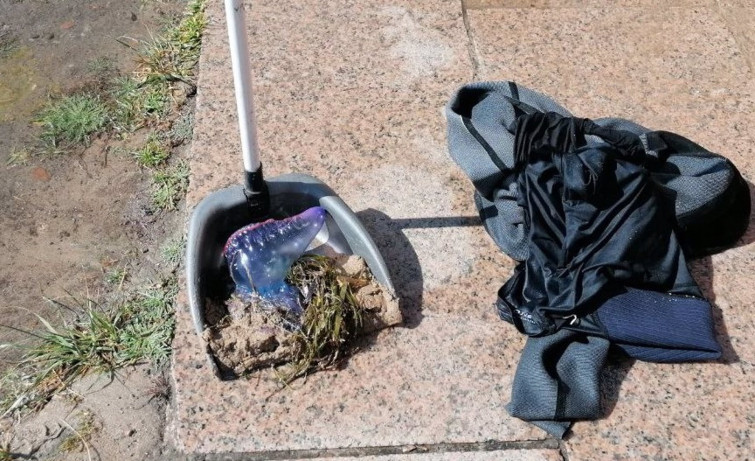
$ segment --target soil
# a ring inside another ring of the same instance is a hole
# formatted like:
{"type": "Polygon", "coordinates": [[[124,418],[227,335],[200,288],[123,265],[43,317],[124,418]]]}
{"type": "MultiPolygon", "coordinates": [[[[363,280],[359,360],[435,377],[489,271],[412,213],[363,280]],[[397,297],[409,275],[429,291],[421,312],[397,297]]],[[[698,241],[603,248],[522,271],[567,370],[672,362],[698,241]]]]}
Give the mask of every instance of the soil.
{"type": "MultiPolygon", "coordinates": [[[[13,454],[20,459],[61,460],[136,460],[179,459],[164,446],[163,438],[164,430],[165,395],[169,391],[167,377],[160,373],[156,373],[146,366],[142,366],[121,370],[115,377],[91,375],[74,384],[67,392],[57,395],[33,418],[25,418],[15,424],[13,429],[15,438],[11,445],[13,454]],[[76,441],[71,448],[66,449],[67,439],[75,436],[68,427],[81,428],[82,419],[88,415],[92,418],[93,432],[85,447],[76,441]]],[[[4,430],[10,429],[0,426],[4,430]]]]}
{"type": "MultiPolygon", "coordinates": [[[[213,353],[222,372],[230,371],[237,377],[256,370],[293,361],[298,351],[297,335],[285,327],[280,315],[261,308],[254,303],[245,303],[234,296],[225,302],[225,315],[215,312],[207,318],[220,319],[204,332],[203,336],[213,353]]],[[[363,326],[356,336],[363,336],[384,328],[401,324],[403,320],[396,296],[374,280],[364,260],[358,256],[344,256],[335,259],[335,263],[344,279],[359,281],[370,280],[367,284],[354,287],[356,298],[363,310],[363,326]]]]}
{"type": "MultiPolygon", "coordinates": [[[[109,57],[123,73],[133,69],[134,53],[116,41],[119,37],[145,38],[170,16],[181,11],[181,6],[167,3],[141,8],[141,1],[72,0],[63,2],[0,0],[0,31],[15,40],[15,48],[0,59],[0,300],[0,316],[3,324],[25,330],[39,328],[34,312],[52,320],[60,314],[44,298],[59,299],[70,293],[98,293],[107,289],[103,284],[103,273],[117,265],[140,264],[137,257],[148,247],[156,218],[147,214],[148,188],[147,177],[126,154],[115,155],[120,142],[98,138],[85,151],[52,158],[32,154],[27,165],[7,166],[8,159],[12,152],[37,150],[38,127],[32,120],[51,94],[63,94],[86,85],[96,78],[87,69],[96,58],[109,57]]],[[[2,343],[24,341],[28,337],[20,332],[1,329],[2,343]]],[[[19,350],[11,348],[0,351],[0,360],[5,362],[19,358],[19,350]]]]}
{"type": "MultiPolygon", "coordinates": [[[[125,268],[134,282],[155,280],[160,268],[159,247],[168,239],[180,234],[184,222],[179,213],[151,213],[149,205],[149,174],[140,170],[127,154],[119,153],[127,143],[139,143],[139,132],[126,141],[102,137],[83,150],[55,157],[35,155],[40,127],[33,120],[50,95],[60,95],[95,84],[99,77],[93,69],[94,60],[106,58],[124,75],[134,69],[135,53],[117,40],[132,42],[158,33],[161,26],[182,12],[186,3],[179,0],[148,1],[138,0],[68,0],[64,1],[0,0],[0,36],[6,43],[12,39],[13,47],[0,53],[0,300],[0,345],[28,343],[30,336],[22,331],[34,331],[42,328],[34,313],[56,324],[71,316],[44,298],[71,303],[69,294],[82,298],[102,299],[117,295],[118,287],[106,284],[104,274],[115,268],[125,268]],[[24,165],[8,165],[10,157],[19,152],[32,153],[24,165]]],[[[163,449],[162,439],[166,393],[128,410],[128,420],[139,423],[136,439],[120,429],[96,431],[89,442],[93,459],[154,459],[163,449]]],[[[52,402],[41,414],[8,427],[8,421],[2,421],[0,443],[11,439],[11,449],[38,446],[31,459],[58,459],[87,459],[86,453],[54,453],[57,442],[36,443],[50,431],[23,432],[23,427],[33,427],[46,418],[64,421],[69,410],[52,402]]],[[[109,404],[95,404],[97,392],[85,394],[76,405],[92,409],[104,428],[116,427],[126,410],[117,406],[132,397],[145,394],[155,385],[145,371],[127,370],[121,386],[107,388],[109,404]]],[[[0,374],[20,358],[21,352],[18,347],[0,347],[0,374]]],[[[174,156],[184,155],[187,145],[174,150],[174,156]]]]}

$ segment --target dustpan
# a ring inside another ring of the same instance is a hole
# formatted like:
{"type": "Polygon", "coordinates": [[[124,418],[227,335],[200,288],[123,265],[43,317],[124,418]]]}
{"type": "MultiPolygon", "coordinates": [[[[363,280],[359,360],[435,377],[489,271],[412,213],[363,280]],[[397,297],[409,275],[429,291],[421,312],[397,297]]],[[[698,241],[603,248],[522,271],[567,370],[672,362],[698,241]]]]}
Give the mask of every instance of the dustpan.
{"type": "Polygon", "coordinates": [[[366,261],[376,280],[389,290],[395,292],[385,263],[376,245],[356,215],[332,189],[314,177],[304,174],[288,174],[270,178],[263,178],[257,141],[251,86],[251,74],[247,41],[243,0],[225,0],[225,5],[231,53],[244,167],[244,184],[221,189],[204,198],[194,210],[190,219],[186,255],[187,294],[195,329],[200,335],[207,326],[206,317],[208,303],[226,299],[234,288],[223,253],[223,246],[232,233],[245,225],[271,218],[280,219],[297,214],[313,206],[321,206],[329,213],[326,222],[327,237],[325,245],[331,252],[359,255],[366,261]]]}

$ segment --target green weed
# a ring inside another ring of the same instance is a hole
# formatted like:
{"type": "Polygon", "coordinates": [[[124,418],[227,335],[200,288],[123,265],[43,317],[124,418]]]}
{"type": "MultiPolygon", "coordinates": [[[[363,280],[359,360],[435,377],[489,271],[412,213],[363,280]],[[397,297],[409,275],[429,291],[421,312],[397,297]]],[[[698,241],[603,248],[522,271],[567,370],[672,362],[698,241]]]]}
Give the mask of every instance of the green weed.
{"type": "Polygon", "coordinates": [[[125,363],[134,363],[148,358],[153,363],[164,363],[170,356],[172,339],[175,326],[174,315],[174,299],[177,293],[177,285],[175,279],[169,279],[160,286],[149,288],[138,293],[122,307],[122,312],[128,320],[123,326],[120,337],[121,348],[119,359],[125,363]]]}
{"type": "Polygon", "coordinates": [[[29,399],[27,394],[33,385],[33,374],[27,367],[17,366],[5,371],[0,378],[0,389],[2,392],[0,395],[0,418],[14,411],[15,409],[24,407],[27,403],[29,399]]]}
{"type": "Polygon", "coordinates": [[[10,444],[6,442],[1,446],[0,447],[0,461],[13,461],[14,457],[10,450],[10,444]]]}
{"type": "Polygon", "coordinates": [[[87,71],[95,76],[106,75],[113,72],[117,70],[115,61],[111,58],[106,56],[102,56],[88,61],[86,65],[87,71]]]}
{"type": "Polygon", "coordinates": [[[18,44],[18,40],[14,37],[10,36],[8,32],[0,32],[0,59],[1,59],[10,54],[16,49],[18,44]]]}
{"type": "Polygon", "coordinates": [[[89,144],[91,135],[103,129],[107,125],[108,119],[107,107],[101,101],[99,97],[86,94],[75,94],[52,103],[44,110],[38,120],[43,128],[42,139],[48,147],[56,149],[63,144],[89,144]]]}
{"type": "Polygon", "coordinates": [[[170,100],[170,88],[166,85],[149,85],[143,94],[143,113],[145,117],[159,117],[165,114],[169,106],[170,100]]]}
{"type": "Polygon", "coordinates": [[[145,145],[133,153],[133,156],[140,166],[154,168],[164,164],[170,156],[170,151],[165,147],[163,142],[155,133],[151,133],[148,137],[145,145]]]}
{"type": "Polygon", "coordinates": [[[105,273],[105,280],[107,284],[115,286],[117,285],[119,289],[122,287],[124,282],[128,279],[129,275],[128,270],[124,267],[117,267],[105,273]]]}
{"type": "Polygon", "coordinates": [[[119,131],[132,132],[148,123],[152,119],[158,119],[166,114],[170,106],[170,88],[166,85],[146,85],[140,83],[132,77],[119,77],[114,82],[112,91],[110,92],[114,108],[114,126],[119,131]]]}
{"type": "Polygon", "coordinates": [[[99,93],[108,88],[112,81],[118,74],[117,64],[115,60],[107,56],[103,56],[88,61],[86,67],[87,71],[92,77],[94,81],[93,88],[99,93]]]}
{"type": "Polygon", "coordinates": [[[176,164],[154,172],[153,179],[152,203],[154,208],[158,210],[175,210],[178,203],[185,193],[188,186],[189,174],[189,168],[187,163],[182,160],[176,164]]]}
{"type": "Polygon", "coordinates": [[[202,34],[207,21],[204,13],[205,7],[205,0],[194,0],[189,3],[186,13],[178,25],[168,29],[164,35],[142,43],[138,53],[137,61],[140,67],[136,74],[143,83],[182,81],[193,85],[194,73],[194,68],[199,58],[202,34]]]}
{"type": "Polygon", "coordinates": [[[98,305],[91,300],[87,300],[81,318],[71,325],[54,328],[49,322],[40,318],[46,330],[40,334],[41,342],[31,347],[26,356],[25,361],[39,367],[38,380],[36,384],[40,385],[51,379],[54,388],[58,387],[63,388],[74,379],[91,371],[98,372],[112,372],[119,364],[116,355],[118,351],[119,327],[125,321],[120,311],[111,312],[98,305]]]}
{"type": "Polygon", "coordinates": [[[120,131],[131,132],[138,128],[137,116],[141,114],[141,109],[142,105],[140,102],[139,85],[134,79],[124,76],[114,79],[109,95],[113,102],[113,123],[115,130],[120,131]]]}

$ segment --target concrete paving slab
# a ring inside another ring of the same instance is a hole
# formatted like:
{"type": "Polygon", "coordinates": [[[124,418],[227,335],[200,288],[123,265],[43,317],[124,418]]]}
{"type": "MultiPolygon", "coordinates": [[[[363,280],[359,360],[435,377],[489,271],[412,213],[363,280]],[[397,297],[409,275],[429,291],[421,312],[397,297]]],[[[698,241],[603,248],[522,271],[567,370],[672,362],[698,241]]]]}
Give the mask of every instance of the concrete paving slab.
{"type": "MultiPolygon", "coordinates": [[[[462,13],[459,2],[373,0],[347,4],[284,1],[251,6],[249,27],[262,157],[268,176],[293,171],[312,173],[333,187],[359,215],[384,254],[407,315],[407,326],[379,333],[339,372],[319,373],[274,396],[275,380],[267,375],[229,382],[217,381],[208,365],[201,339],[194,333],[184,293],[180,294],[173,362],[176,406],[173,425],[178,448],[191,453],[253,452],[263,450],[295,450],[546,439],[542,431],[508,416],[504,408],[517,357],[525,340],[494,317],[492,305],[497,288],[511,270],[512,263],[500,254],[480,226],[471,198],[471,186],[445,153],[445,124],[440,111],[455,88],[473,77],[462,13]]],[[[210,22],[203,45],[188,198],[190,208],[214,189],[239,182],[241,169],[225,26],[219,1],[208,5],[210,22]]]]}
{"type": "MultiPolygon", "coordinates": [[[[550,95],[581,117],[619,116],[632,119],[652,128],[676,131],[730,158],[750,182],[755,178],[755,104],[752,73],[732,29],[718,8],[612,8],[498,9],[469,11],[469,19],[480,64],[478,74],[481,79],[511,79],[550,95]]],[[[713,302],[717,335],[724,348],[724,357],[716,363],[666,365],[626,362],[607,370],[604,393],[613,410],[604,421],[577,423],[566,445],[570,459],[745,459],[753,453],[752,430],[755,412],[752,380],[748,378],[754,372],[755,344],[751,331],[755,326],[755,298],[750,276],[755,270],[755,231],[751,228],[736,249],[692,263],[693,272],[705,295],[713,302]]]]}
{"type": "Polygon", "coordinates": [[[725,18],[731,30],[738,45],[741,49],[744,57],[748,63],[751,71],[755,72],[755,0],[748,5],[726,3],[720,6],[721,15],[725,18]]]}
{"type": "MultiPolygon", "coordinates": [[[[358,179],[385,165],[417,165],[420,161],[453,165],[445,154],[444,122],[439,112],[453,89],[472,77],[460,6],[457,2],[408,2],[374,1],[343,5],[320,1],[303,4],[295,2],[253,3],[249,11],[251,53],[262,157],[267,173],[273,175],[294,171],[311,173],[333,186],[356,209],[360,208],[359,200],[395,186],[396,182],[380,183],[380,190],[354,190],[348,182],[355,175],[358,179]]],[[[225,24],[220,7],[210,4],[209,11],[212,19],[202,57],[202,81],[197,103],[206,116],[197,120],[197,157],[192,167],[192,184],[188,202],[193,205],[211,189],[238,181],[238,145],[225,24]]]]}
{"type": "Polygon", "coordinates": [[[187,314],[182,313],[176,334],[174,368],[177,411],[176,427],[181,449],[191,452],[250,452],[264,450],[341,448],[346,447],[479,442],[487,440],[524,440],[545,438],[540,431],[507,416],[504,407],[513,374],[515,354],[506,354],[518,341],[503,326],[446,315],[426,315],[417,328],[399,328],[383,332],[373,338],[338,372],[318,373],[284,391],[276,392],[277,382],[273,374],[264,373],[230,382],[217,380],[209,368],[200,339],[191,329],[187,314]]]}

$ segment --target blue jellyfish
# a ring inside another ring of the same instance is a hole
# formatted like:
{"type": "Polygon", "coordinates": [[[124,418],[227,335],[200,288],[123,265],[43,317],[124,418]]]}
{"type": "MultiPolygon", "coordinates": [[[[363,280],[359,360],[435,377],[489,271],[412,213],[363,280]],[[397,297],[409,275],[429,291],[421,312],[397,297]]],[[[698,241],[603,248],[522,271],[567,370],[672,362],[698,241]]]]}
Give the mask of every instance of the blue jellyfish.
{"type": "Polygon", "coordinates": [[[326,211],[320,207],[313,207],[297,215],[280,220],[270,220],[245,226],[233,233],[226,243],[223,252],[230,269],[231,276],[235,284],[235,294],[247,302],[257,296],[265,303],[299,318],[302,312],[297,289],[284,281],[291,266],[303,253],[325,223],[326,211]]]}

